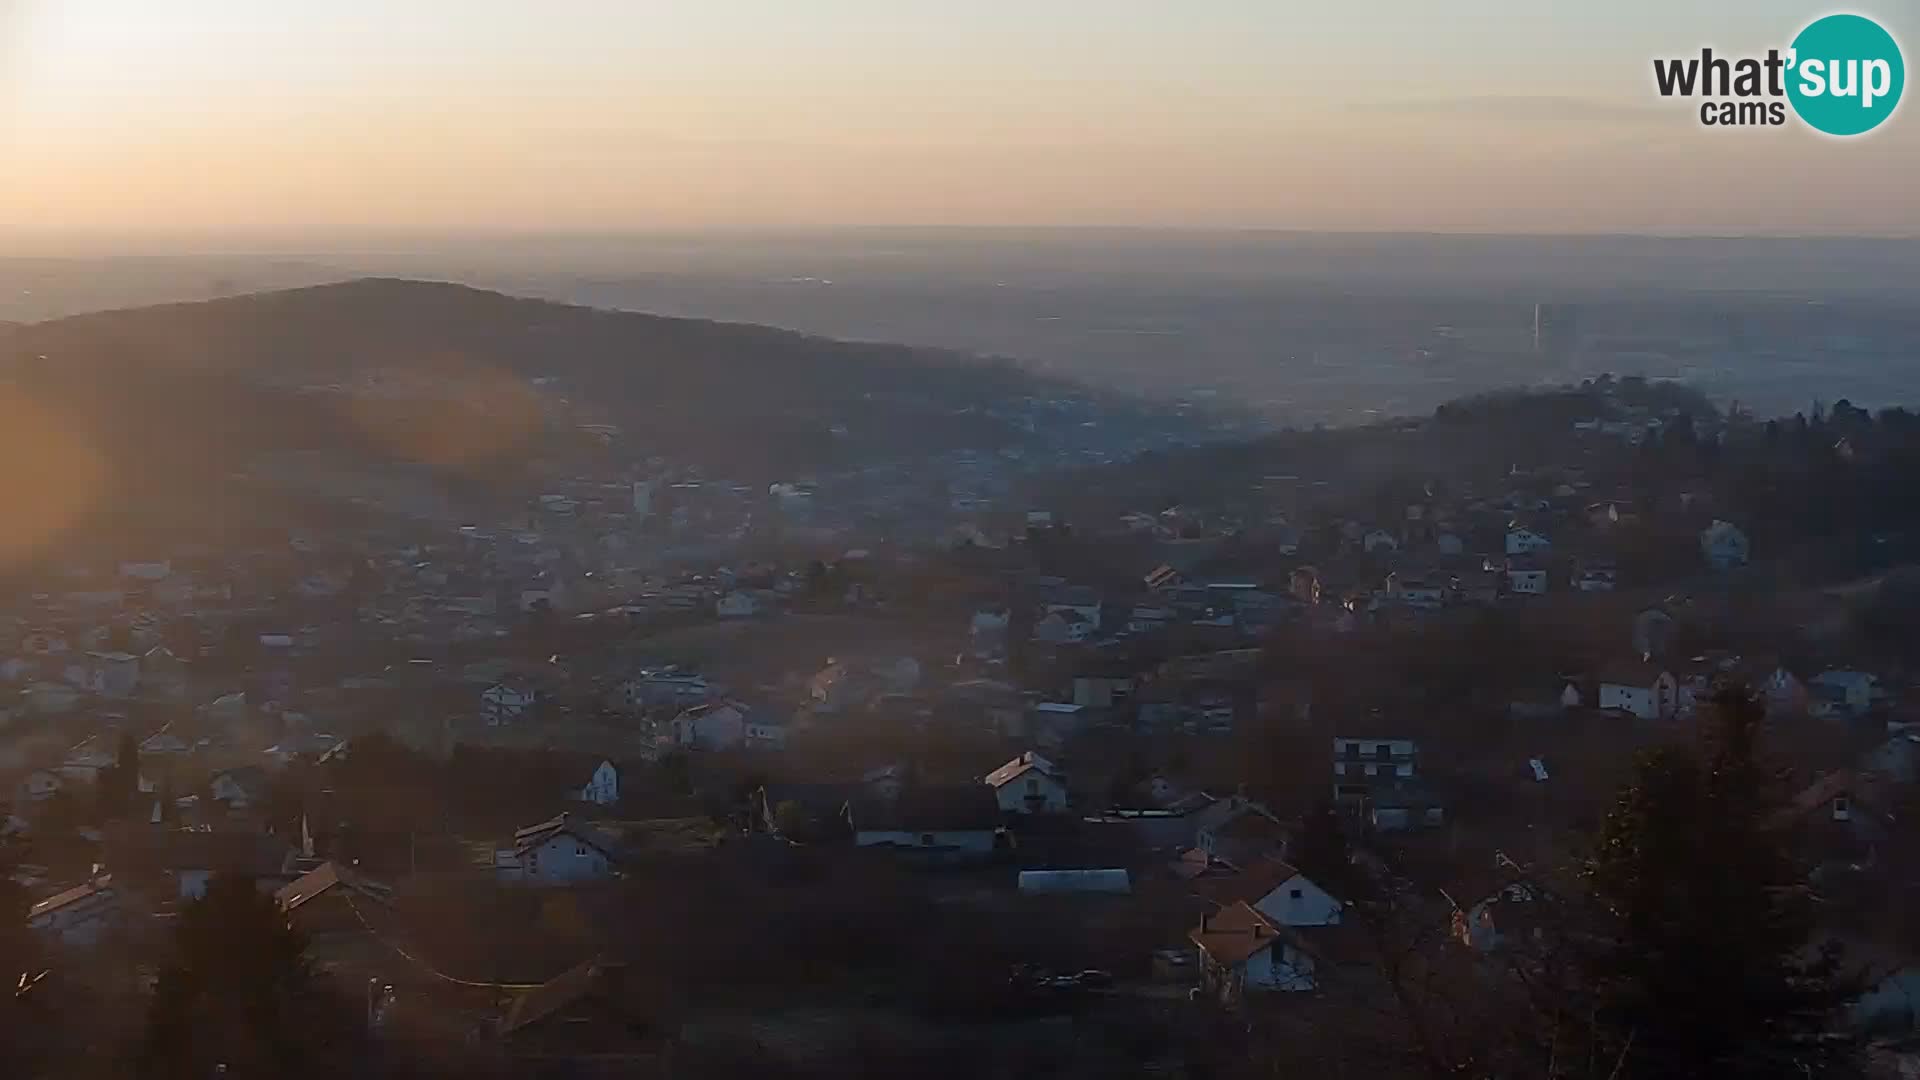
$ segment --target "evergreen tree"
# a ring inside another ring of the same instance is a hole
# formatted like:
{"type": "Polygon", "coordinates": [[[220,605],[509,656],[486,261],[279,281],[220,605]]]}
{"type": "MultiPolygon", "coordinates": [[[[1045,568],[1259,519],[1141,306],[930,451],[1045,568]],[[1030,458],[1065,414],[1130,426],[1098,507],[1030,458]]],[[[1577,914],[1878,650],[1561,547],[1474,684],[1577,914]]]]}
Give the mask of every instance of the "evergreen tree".
{"type": "Polygon", "coordinates": [[[1789,858],[1769,818],[1785,804],[1778,776],[1762,765],[1756,745],[1765,709],[1743,690],[1724,689],[1710,703],[1698,748],[1667,747],[1645,754],[1608,816],[1584,874],[1602,930],[1585,956],[1601,1062],[1620,1062],[1619,1077],[1714,1076],[1747,1077],[1848,1075],[1854,1063],[1852,1046],[1827,1034],[1844,995],[1836,949],[1810,950],[1814,927],[1804,876],[1789,858]]]}
{"type": "Polygon", "coordinates": [[[200,1080],[225,1065],[227,1075],[239,1077],[349,1075],[355,1039],[343,1004],[323,992],[304,957],[305,939],[287,921],[275,901],[244,878],[217,877],[209,882],[205,895],[182,908],[175,926],[172,961],[162,970],[149,1009],[147,1029],[135,1071],[142,1077],[200,1080]]]}

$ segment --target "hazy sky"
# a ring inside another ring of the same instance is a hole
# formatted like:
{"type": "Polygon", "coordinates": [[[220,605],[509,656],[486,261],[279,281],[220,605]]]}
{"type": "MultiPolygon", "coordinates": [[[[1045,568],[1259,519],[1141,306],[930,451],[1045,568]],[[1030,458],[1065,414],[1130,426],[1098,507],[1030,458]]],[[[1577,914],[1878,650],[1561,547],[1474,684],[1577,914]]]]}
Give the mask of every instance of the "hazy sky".
{"type": "MultiPolygon", "coordinates": [[[[1386,0],[588,0],[0,0],[0,225],[90,229],[180,229],[342,225],[574,230],[887,224],[1158,225],[1352,229],[1920,234],[1920,105],[1909,100],[1881,132],[1843,143],[1801,129],[1703,129],[1692,106],[1652,93],[1651,58],[1781,45],[1824,7],[1768,0],[1616,0],[1609,4],[1386,0]]],[[[1904,0],[1848,8],[1882,19],[1916,61],[1920,8],[1904,0]]]]}

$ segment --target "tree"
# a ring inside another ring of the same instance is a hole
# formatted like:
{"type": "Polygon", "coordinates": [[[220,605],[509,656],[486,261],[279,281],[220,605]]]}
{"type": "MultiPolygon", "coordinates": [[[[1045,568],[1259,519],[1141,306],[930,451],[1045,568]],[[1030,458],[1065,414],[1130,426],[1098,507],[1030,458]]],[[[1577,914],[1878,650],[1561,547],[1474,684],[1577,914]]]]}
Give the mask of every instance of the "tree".
{"type": "Polygon", "coordinates": [[[115,764],[101,770],[94,790],[99,815],[102,821],[111,821],[126,815],[133,807],[138,790],[139,762],[138,744],[131,732],[123,732],[119,740],[115,764]]]}
{"type": "Polygon", "coordinates": [[[1584,873],[1598,926],[1584,959],[1601,1062],[1620,1062],[1619,1076],[1845,1076],[1853,1061],[1850,1046],[1826,1036],[1833,1011],[1845,998],[1836,949],[1824,948],[1809,959],[1813,922],[1809,892],[1768,819],[1785,804],[1778,777],[1760,761],[1757,743],[1765,709],[1744,690],[1728,688],[1716,695],[1706,715],[1699,747],[1664,747],[1644,755],[1610,811],[1584,873]]]}
{"type": "Polygon", "coordinates": [[[150,1006],[146,1033],[136,1066],[140,1077],[197,1079],[212,1075],[220,1065],[232,1077],[346,1075],[353,1071],[344,1054],[356,1046],[349,1010],[322,990],[304,957],[305,938],[286,921],[276,902],[244,878],[220,876],[209,882],[205,895],[181,908],[175,928],[171,962],[162,969],[150,1006]]]}
{"type": "Polygon", "coordinates": [[[1323,801],[1303,818],[1299,852],[1295,863],[1306,876],[1342,900],[1353,900],[1354,875],[1348,843],[1338,812],[1331,801],[1323,801]]]}
{"type": "Polygon", "coordinates": [[[804,807],[797,802],[789,800],[780,802],[774,809],[774,827],[779,834],[790,839],[800,838],[809,830],[811,821],[804,807]]]}

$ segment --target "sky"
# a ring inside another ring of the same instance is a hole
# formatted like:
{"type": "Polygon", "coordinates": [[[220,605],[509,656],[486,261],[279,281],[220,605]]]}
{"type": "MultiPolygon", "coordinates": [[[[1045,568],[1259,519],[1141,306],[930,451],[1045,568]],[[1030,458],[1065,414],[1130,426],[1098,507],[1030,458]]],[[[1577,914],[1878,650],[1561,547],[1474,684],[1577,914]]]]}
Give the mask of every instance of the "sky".
{"type": "MultiPolygon", "coordinates": [[[[1582,5],[1520,0],[1373,0],[1333,4],[1247,0],[332,0],[322,5],[229,0],[0,0],[0,228],[83,232],[385,228],[514,232],[745,229],[881,225],[1121,226],[1372,231],[1920,235],[1920,103],[1909,101],[1879,132],[1840,142],[1799,127],[1715,130],[1700,126],[1694,106],[1653,93],[1651,59],[1716,50],[1762,52],[1829,8],[1768,0],[1628,0],[1582,5]]],[[[1880,19],[1915,55],[1920,5],[1886,0],[1848,9],[1880,19]]]]}

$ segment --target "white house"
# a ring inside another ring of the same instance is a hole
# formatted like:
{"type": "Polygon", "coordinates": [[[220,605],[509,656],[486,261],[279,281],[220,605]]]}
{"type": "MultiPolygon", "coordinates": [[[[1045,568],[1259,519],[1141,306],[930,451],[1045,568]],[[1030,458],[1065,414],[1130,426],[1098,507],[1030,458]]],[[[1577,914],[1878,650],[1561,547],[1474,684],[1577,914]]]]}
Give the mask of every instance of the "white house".
{"type": "Polygon", "coordinates": [[[602,806],[614,805],[620,800],[618,770],[611,762],[603,760],[596,768],[588,782],[578,793],[579,800],[602,806]]]}
{"type": "Polygon", "coordinates": [[[756,728],[759,739],[764,742],[785,745],[784,725],[780,725],[780,734],[773,734],[770,729],[778,722],[741,702],[728,700],[697,705],[682,711],[671,723],[673,740],[680,747],[712,751],[738,749],[749,742],[749,726],[756,728]]]}
{"type": "Polygon", "coordinates": [[[532,689],[507,683],[492,685],[481,693],[480,716],[483,723],[490,727],[510,725],[526,716],[535,704],[536,695],[532,689]]]}
{"type": "Polygon", "coordinates": [[[1443,606],[1447,590],[1446,584],[1437,578],[1411,573],[1396,572],[1388,574],[1385,585],[1388,599],[1410,608],[1421,610],[1437,610],[1443,606]]]}
{"type": "Polygon", "coordinates": [[[1505,571],[1508,592],[1517,595],[1542,595],[1548,591],[1548,573],[1546,569],[1527,559],[1510,559],[1505,571]]]}
{"type": "Polygon", "coordinates": [[[68,713],[76,707],[81,693],[75,688],[61,683],[37,682],[28,686],[22,693],[28,707],[34,712],[44,715],[68,713]]]}
{"type": "Polygon", "coordinates": [[[88,652],[85,663],[85,688],[106,697],[123,698],[132,696],[139,680],[140,657],[122,652],[88,652]]]}
{"type": "Polygon", "coordinates": [[[1702,551],[1709,565],[1718,570],[1728,570],[1747,565],[1750,552],[1748,538],[1744,532],[1729,522],[1717,519],[1698,536],[1702,551]]]}
{"type": "Polygon", "coordinates": [[[785,717],[763,709],[749,709],[745,717],[744,736],[744,747],[749,750],[762,751],[781,751],[787,747],[789,726],[785,717]]]}
{"type": "Polygon", "coordinates": [[[1361,541],[1363,549],[1368,552],[1396,550],[1399,546],[1397,538],[1385,529],[1375,528],[1365,533],[1361,541]]]}
{"type": "Polygon", "coordinates": [[[27,774],[18,784],[16,790],[16,802],[40,802],[49,799],[64,787],[64,779],[52,770],[38,769],[27,774]]]}
{"type": "Polygon", "coordinates": [[[1202,989],[1207,995],[1228,1003],[1239,1000],[1245,993],[1269,991],[1309,991],[1315,988],[1314,960],[1295,933],[1270,921],[1246,903],[1237,903],[1216,914],[1206,915],[1188,937],[1200,949],[1202,968],[1202,989]]]}
{"type": "Polygon", "coordinates": [[[1288,863],[1275,859],[1251,860],[1239,873],[1224,877],[1201,879],[1196,885],[1205,897],[1226,908],[1236,903],[1246,903],[1270,922],[1278,926],[1297,927],[1333,926],[1341,923],[1344,905],[1288,863]]]}
{"type": "Polygon", "coordinates": [[[1858,716],[1868,711],[1878,694],[1878,677],[1870,673],[1848,670],[1827,670],[1809,679],[1808,688],[1814,709],[1820,713],[1858,716]]]}
{"type": "Polygon", "coordinates": [[[1616,665],[1599,676],[1598,709],[1625,712],[1644,720],[1649,720],[1673,716],[1677,709],[1679,692],[1677,680],[1670,672],[1644,660],[1616,665]]]}
{"type": "Polygon", "coordinates": [[[598,830],[563,813],[557,817],[515,832],[512,847],[495,852],[496,875],[503,881],[538,886],[562,886],[607,880],[614,876],[618,853],[615,844],[598,830]]]}
{"type": "Polygon", "coordinates": [[[713,691],[704,675],[675,668],[658,670],[647,670],[621,683],[615,694],[615,706],[637,712],[653,705],[670,704],[684,706],[703,701],[712,695],[713,691]]]}
{"type": "Polygon", "coordinates": [[[723,618],[739,618],[760,615],[763,609],[760,602],[751,592],[736,590],[723,595],[716,603],[716,615],[723,618]]]}
{"type": "Polygon", "coordinates": [[[123,912],[120,896],[109,875],[102,876],[34,904],[29,909],[27,923],[30,928],[55,944],[85,946],[97,943],[107,931],[120,923],[123,912]]]}
{"type": "Polygon", "coordinates": [[[986,775],[983,782],[994,791],[996,803],[1002,811],[1031,814],[1064,812],[1067,808],[1068,794],[1064,777],[1053,763],[1030,750],[986,775]]]}
{"type": "Polygon", "coordinates": [[[1070,612],[1053,611],[1035,622],[1032,634],[1033,639],[1050,644],[1075,643],[1087,641],[1097,628],[1097,623],[1070,612]]]}
{"type": "Polygon", "coordinates": [[[1419,747],[1414,740],[1397,738],[1366,738],[1336,737],[1333,741],[1333,773],[1338,778],[1412,778],[1415,774],[1419,747]]]}
{"type": "Polygon", "coordinates": [[[1046,596],[1041,605],[1041,618],[1058,613],[1070,621],[1076,618],[1089,624],[1092,630],[1100,629],[1102,614],[1102,600],[1097,590],[1084,586],[1067,586],[1055,590],[1046,596]]]}
{"type": "Polygon", "coordinates": [[[184,739],[168,731],[163,730],[149,737],[139,744],[139,753],[144,754],[185,754],[191,752],[192,746],[184,739]]]}
{"type": "Polygon", "coordinates": [[[1612,591],[1617,587],[1618,574],[1616,566],[1609,562],[1584,563],[1572,578],[1572,585],[1577,590],[1587,592],[1612,591]]]}
{"type": "Polygon", "coordinates": [[[267,794],[267,775],[265,770],[258,766],[245,766],[216,773],[209,784],[209,794],[213,800],[224,803],[231,809],[243,809],[261,802],[267,794]]]}
{"type": "Polygon", "coordinates": [[[1551,541],[1543,534],[1516,525],[1509,528],[1505,536],[1505,554],[1510,555],[1523,555],[1540,553],[1548,551],[1552,548],[1551,541]]]}

